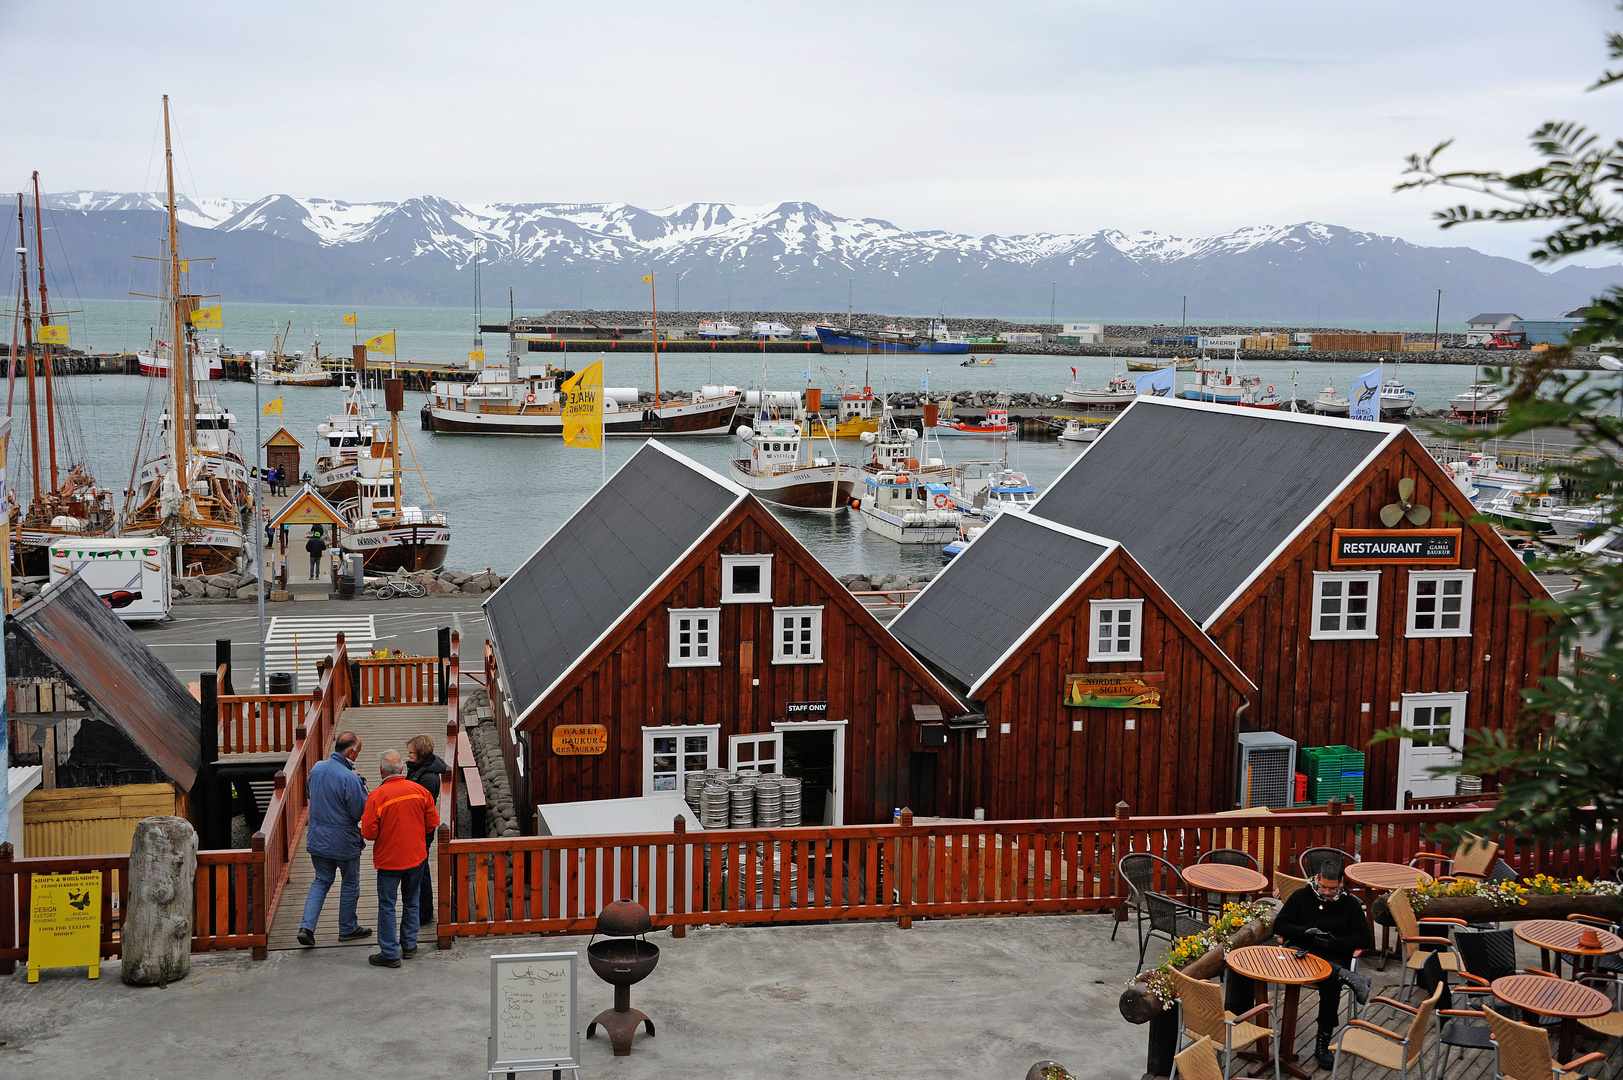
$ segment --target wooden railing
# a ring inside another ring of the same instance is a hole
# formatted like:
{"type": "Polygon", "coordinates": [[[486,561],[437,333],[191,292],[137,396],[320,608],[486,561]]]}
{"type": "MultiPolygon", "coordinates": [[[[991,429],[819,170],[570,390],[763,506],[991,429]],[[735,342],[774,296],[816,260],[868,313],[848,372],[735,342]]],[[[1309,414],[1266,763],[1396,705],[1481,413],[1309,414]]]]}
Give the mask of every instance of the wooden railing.
{"type": "Polygon", "coordinates": [[[450,653],[446,671],[447,712],[446,717],[446,758],[449,768],[442,776],[439,803],[440,825],[436,833],[442,851],[455,832],[455,816],[460,767],[469,763],[460,759],[459,745],[460,721],[460,634],[453,632],[450,637],[450,653]]]}
{"type": "MultiPolygon", "coordinates": [[[[913,824],[905,810],[903,825],[687,832],[679,825],[673,833],[575,838],[531,837],[443,842],[439,854],[439,945],[446,949],[457,936],[515,933],[578,932],[594,929],[597,912],[614,899],[631,898],[647,906],[657,925],[683,929],[692,924],[895,918],[905,927],[918,917],[1114,910],[1128,899],[1116,865],[1127,853],[1148,852],[1185,867],[1213,848],[1232,847],[1249,851],[1269,875],[1278,868],[1296,874],[1298,856],[1312,846],[1338,847],[1365,861],[1409,862],[1437,826],[1471,820],[1472,809],[1419,812],[1369,812],[913,824]]],[[[1501,838],[1501,855],[1523,874],[1543,872],[1566,878],[1609,874],[1617,862],[1616,842],[1582,847],[1521,844],[1501,838]]]]}
{"type": "MultiPolygon", "coordinates": [[[[356,706],[423,704],[437,704],[439,700],[439,660],[434,657],[395,657],[379,658],[367,657],[357,660],[359,679],[353,702],[356,706]]],[[[455,684],[448,679],[447,686],[455,684]]]]}
{"type": "Polygon", "coordinates": [[[303,717],[304,707],[311,700],[308,694],[282,695],[223,695],[218,698],[220,725],[219,752],[223,754],[290,752],[295,744],[295,730],[303,717]]]}

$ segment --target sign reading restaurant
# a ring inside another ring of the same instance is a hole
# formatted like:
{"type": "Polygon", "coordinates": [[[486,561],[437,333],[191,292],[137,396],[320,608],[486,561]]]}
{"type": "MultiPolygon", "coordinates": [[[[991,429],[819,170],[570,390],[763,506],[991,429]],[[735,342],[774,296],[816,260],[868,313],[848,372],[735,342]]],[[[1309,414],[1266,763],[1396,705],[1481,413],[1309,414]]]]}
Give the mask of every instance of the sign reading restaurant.
{"type": "Polygon", "coordinates": [[[1454,566],[1460,563],[1461,529],[1408,529],[1402,530],[1334,529],[1331,562],[1335,566],[1393,564],[1454,566]]]}

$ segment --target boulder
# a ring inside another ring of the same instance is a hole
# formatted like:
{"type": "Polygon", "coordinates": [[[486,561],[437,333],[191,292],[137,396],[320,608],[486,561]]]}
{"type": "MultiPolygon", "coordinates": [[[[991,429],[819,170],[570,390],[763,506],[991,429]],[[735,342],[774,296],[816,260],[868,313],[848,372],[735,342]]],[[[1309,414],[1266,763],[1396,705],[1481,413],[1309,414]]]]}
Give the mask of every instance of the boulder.
{"type": "Polygon", "coordinates": [[[187,596],[193,598],[203,598],[206,594],[207,583],[201,578],[190,577],[182,579],[181,584],[187,596]]]}
{"type": "Polygon", "coordinates": [[[442,580],[432,579],[425,584],[426,596],[438,596],[454,594],[460,591],[458,587],[442,580]]]}
{"type": "Polygon", "coordinates": [[[231,590],[224,587],[212,584],[207,584],[204,588],[204,594],[207,598],[216,599],[222,599],[231,596],[231,590]]]}
{"type": "Polygon", "coordinates": [[[496,575],[486,572],[486,573],[478,575],[473,579],[473,583],[478,584],[482,591],[488,591],[492,590],[499,584],[499,580],[496,575]]]}
{"type": "Polygon", "coordinates": [[[122,934],[121,978],[128,984],[165,986],[189,973],[192,931],[190,912],[193,900],[198,836],[189,822],[179,817],[152,817],[139,822],[134,833],[129,864],[129,893],[122,934]]]}
{"type": "Polygon", "coordinates": [[[470,579],[460,585],[460,591],[464,593],[477,594],[483,591],[479,584],[476,580],[470,579]]]}
{"type": "Polygon", "coordinates": [[[472,575],[460,571],[452,570],[442,570],[439,575],[440,580],[447,582],[454,586],[460,586],[470,579],[472,575]]]}

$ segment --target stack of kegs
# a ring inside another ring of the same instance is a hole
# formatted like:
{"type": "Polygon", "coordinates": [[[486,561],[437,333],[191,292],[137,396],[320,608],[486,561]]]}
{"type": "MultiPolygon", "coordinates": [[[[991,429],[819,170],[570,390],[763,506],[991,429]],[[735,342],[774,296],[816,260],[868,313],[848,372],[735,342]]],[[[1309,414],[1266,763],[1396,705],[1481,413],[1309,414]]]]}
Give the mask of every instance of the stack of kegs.
{"type": "Polygon", "coordinates": [[[786,827],[800,827],[802,818],[802,781],[797,777],[784,776],[778,780],[781,826],[786,827]]]}
{"type": "Polygon", "coordinates": [[[777,777],[764,777],[755,786],[755,824],[758,829],[775,828],[781,826],[781,784],[777,777]]]}
{"type": "Polygon", "coordinates": [[[694,772],[685,774],[684,781],[684,797],[691,811],[698,817],[701,813],[701,793],[707,778],[703,773],[694,772]]]}
{"type": "Polygon", "coordinates": [[[701,790],[699,814],[701,826],[706,829],[724,829],[728,827],[731,801],[731,788],[719,779],[706,781],[701,790]]]}

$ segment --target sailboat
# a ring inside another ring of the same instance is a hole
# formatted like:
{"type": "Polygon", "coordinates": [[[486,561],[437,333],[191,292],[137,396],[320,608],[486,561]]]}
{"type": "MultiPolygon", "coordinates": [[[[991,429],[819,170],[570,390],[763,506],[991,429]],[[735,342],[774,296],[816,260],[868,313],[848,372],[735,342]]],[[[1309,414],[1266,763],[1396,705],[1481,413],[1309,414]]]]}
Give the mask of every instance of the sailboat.
{"type": "MultiPolygon", "coordinates": [[[[200,394],[198,383],[208,377],[209,368],[198,360],[200,349],[192,319],[203,297],[187,292],[188,265],[180,254],[168,96],[163,98],[168,229],[161,300],[163,320],[179,362],[167,365],[168,399],[159,421],[153,455],[140,466],[124,516],[123,536],[170,536],[179,575],[210,575],[239,569],[245,552],[244,526],[252,512],[247,466],[235,443],[236,418],[212,395],[200,394]]],[[[137,461],[149,445],[144,422],[137,450],[137,461]]]]}
{"type": "Polygon", "coordinates": [[[402,504],[399,414],[404,405],[404,383],[392,378],[384,382],[385,406],[390,416],[388,441],[371,441],[369,451],[357,458],[357,495],[337,508],[345,523],[338,541],[343,554],[362,554],[366,569],[376,572],[433,570],[444,565],[450,542],[448,516],[434,508],[425,483],[424,492],[431,502],[427,513],[421,507],[402,504]]]}
{"type": "Polygon", "coordinates": [[[325,444],[318,449],[314,472],[314,484],[319,493],[332,502],[356,497],[359,493],[359,459],[371,456],[371,447],[382,438],[382,421],[359,373],[351,383],[340,359],[339,383],[346,386],[343,413],[330,416],[316,428],[318,438],[325,444]]]}
{"type": "MultiPolygon", "coordinates": [[[[29,293],[29,270],[27,246],[20,246],[19,308],[26,368],[31,479],[31,494],[27,506],[18,508],[14,571],[21,577],[47,577],[49,566],[49,546],[60,538],[105,535],[113,530],[115,519],[111,492],[98,486],[84,462],[84,444],[70,382],[56,380],[52,350],[45,339],[52,336],[65,345],[65,321],[52,322],[45,268],[39,175],[36,170],[32,177],[34,204],[39,336],[35,335],[35,315],[29,293]]],[[[18,193],[19,240],[26,239],[23,195],[18,193]]],[[[18,352],[14,341],[11,356],[18,352]]]]}

